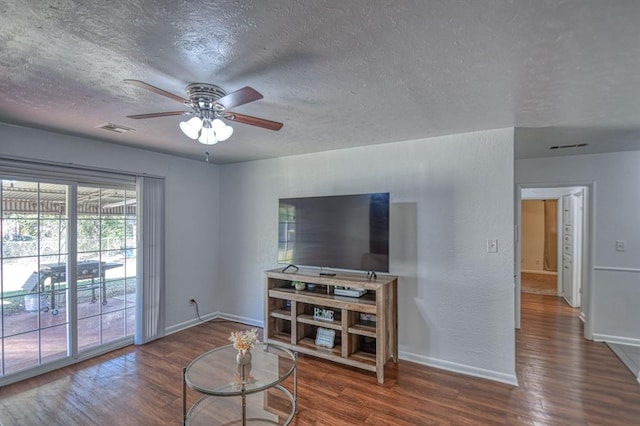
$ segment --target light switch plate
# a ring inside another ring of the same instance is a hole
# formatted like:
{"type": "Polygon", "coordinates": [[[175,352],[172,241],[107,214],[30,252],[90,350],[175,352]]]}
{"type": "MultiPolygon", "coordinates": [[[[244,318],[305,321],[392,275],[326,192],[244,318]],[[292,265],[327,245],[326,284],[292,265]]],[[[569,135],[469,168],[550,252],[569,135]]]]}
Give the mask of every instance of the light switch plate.
{"type": "Polygon", "coordinates": [[[498,240],[487,240],[487,252],[490,253],[497,253],[498,251],[498,240]]]}
{"type": "Polygon", "coordinates": [[[624,252],[625,250],[625,241],[623,240],[616,240],[616,251],[620,252],[624,252]]]}

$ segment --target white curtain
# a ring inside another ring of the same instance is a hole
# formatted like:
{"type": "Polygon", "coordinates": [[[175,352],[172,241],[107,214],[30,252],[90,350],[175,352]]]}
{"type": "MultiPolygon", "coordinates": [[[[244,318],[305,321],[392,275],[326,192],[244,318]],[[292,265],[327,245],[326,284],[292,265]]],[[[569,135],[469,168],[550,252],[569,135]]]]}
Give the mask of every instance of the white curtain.
{"type": "Polygon", "coordinates": [[[137,189],[139,204],[138,208],[137,263],[136,323],[135,344],[143,344],[164,336],[165,326],[165,271],[164,267],[165,245],[164,239],[165,231],[165,179],[146,177],[138,177],[137,182],[137,189]]]}

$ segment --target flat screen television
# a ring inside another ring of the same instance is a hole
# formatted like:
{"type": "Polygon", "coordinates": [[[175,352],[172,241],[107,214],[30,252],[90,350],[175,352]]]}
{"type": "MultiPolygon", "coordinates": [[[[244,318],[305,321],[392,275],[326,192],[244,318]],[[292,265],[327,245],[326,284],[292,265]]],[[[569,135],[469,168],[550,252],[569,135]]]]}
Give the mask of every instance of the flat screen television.
{"type": "Polygon", "coordinates": [[[283,264],[375,272],[389,272],[389,193],[372,193],[366,194],[289,198],[279,199],[278,263],[283,264]]]}

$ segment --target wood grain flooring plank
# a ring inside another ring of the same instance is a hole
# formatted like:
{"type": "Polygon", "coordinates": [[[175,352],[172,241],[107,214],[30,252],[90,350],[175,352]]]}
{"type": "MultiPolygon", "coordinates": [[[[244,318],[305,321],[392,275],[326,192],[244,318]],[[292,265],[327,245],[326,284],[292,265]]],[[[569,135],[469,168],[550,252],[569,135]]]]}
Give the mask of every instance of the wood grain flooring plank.
{"type": "MultiPolygon", "coordinates": [[[[568,306],[561,298],[536,294],[522,294],[522,328],[516,331],[516,370],[520,387],[513,386],[433,368],[402,360],[397,364],[388,363],[385,372],[385,383],[378,386],[375,374],[305,355],[299,355],[298,396],[299,411],[292,424],[296,426],[388,425],[604,425],[611,426],[640,424],[640,384],[605,344],[585,340],[578,310],[568,306]]],[[[231,331],[246,330],[254,327],[224,321],[205,323],[141,346],[129,346],[87,361],[0,388],[0,422],[3,426],[24,425],[70,426],[81,425],[180,425],[182,409],[182,368],[203,352],[229,343],[227,339],[231,331]]],[[[199,398],[195,392],[188,392],[188,401],[191,405],[199,398]]]]}

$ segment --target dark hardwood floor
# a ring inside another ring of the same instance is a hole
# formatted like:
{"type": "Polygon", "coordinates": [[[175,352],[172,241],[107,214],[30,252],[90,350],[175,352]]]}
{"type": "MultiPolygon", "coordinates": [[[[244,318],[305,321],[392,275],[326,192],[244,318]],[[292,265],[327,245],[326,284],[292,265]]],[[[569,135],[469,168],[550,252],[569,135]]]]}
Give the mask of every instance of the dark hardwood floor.
{"type": "MultiPolygon", "coordinates": [[[[299,357],[299,413],[294,420],[293,425],[346,425],[361,424],[384,425],[630,425],[640,423],[640,385],[606,345],[584,340],[578,313],[557,297],[532,294],[522,294],[522,329],[517,332],[517,373],[520,386],[516,387],[427,367],[401,360],[397,365],[387,364],[384,385],[377,385],[375,374],[304,356],[299,357]]],[[[251,328],[237,323],[206,323],[143,346],[131,346],[83,363],[5,387],[0,389],[0,423],[4,425],[181,425],[181,369],[202,352],[227,343],[230,331],[251,328]]],[[[189,402],[195,402],[196,396],[192,391],[189,402]]]]}

